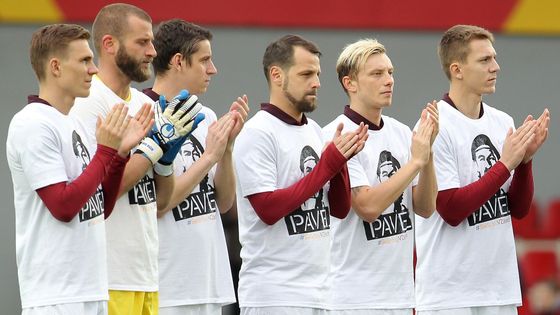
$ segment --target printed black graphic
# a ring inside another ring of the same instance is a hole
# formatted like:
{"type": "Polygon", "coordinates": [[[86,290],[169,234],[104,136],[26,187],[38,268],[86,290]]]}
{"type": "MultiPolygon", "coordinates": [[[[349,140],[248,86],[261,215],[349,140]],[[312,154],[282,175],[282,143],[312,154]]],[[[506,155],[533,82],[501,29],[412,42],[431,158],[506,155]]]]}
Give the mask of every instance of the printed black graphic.
{"type": "MultiPolygon", "coordinates": [[[[178,205],[171,210],[176,221],[187,219],[216,212],[218,208],[215,197],[215,188],[210,184],[208,174],[207,174],[200,183],[198,192],[193,192],[178,205]]],[[[193,163],[201,157],[204,152],[204,148],[201,144],[195,137],[191,135],[182,146],[181,151],[181,156],[185,162],[193,161],[193,163]]],[[[186,172],[187,168],[183,165],[183,172],[186,172]]]]}
{"type": "MultiPolygon", "coordinates": [[[[378,239],[389,237],[401,234],[412,229],[412,225],[408,208],[403,203],[403,192],[395,201],[393,205],[393,211],[389,213],[382,213],[377,219],[371,223],[364,221],[365,234],[368,241],[378,239]]],[[[377,170],[377,174],[379,182],[382,183],[386,181],[398,171],[401,166],[397,159],[392,156],[391,152],[387,151],[383,151],[380,153],[377,170]]]]}
{"type": "Polygon", "coordinates": [[[90,155],[79,134],[75,131],[73,131],[72,134],[72,139],[73,151],[76,157],[80,158],[82,161],[82,171],[86,168],[90,161],[90,155]]]}
{"type": "Polygon", "coordinates": [[[98,188],[94,194],[86,203],[82,208],[79,214],[79,219],[81,222],[89,220],[103,214],[104,210],[104,198],[102,189],[98,188]]]}
{"type": "MultiPolygon", "coordinates": [[[[323,187],[316,193],[307,200],[297,209],[284,218],[286,223],[289,235],[294,235],[319,231],[322,230],[329,229],[330,223],[329,209],[323,201],[324,193],[323,187]]],[[[304,176],[310,173],[319,161],[319,158],[315,151],[309,146],[305,146],[302,150],[300,157],[300,170],[304,176]]]]}
{"type": "MultiPolygon", "coordinates": [[[[483,206],[468,217],[468,222],[469,226],[474,226],[478,224],[510,215],[507,199],[507,194],[501,187],[497,193],[490,198],[483,206]]],[[[472,159],[475,163],[477,167],[478,177],[480,178],[500,159],[500,155],[498,151],[487,136],[481,133],[480,135],[476,136],[472,143],[471,150],[472,159]]]]}
{"type": "MultiPolygon", "coordinates": [[[[86,221],[96,217],[100,215],[104,212],[104,199],[102,190],[98,187],[95,193],[88,200],[81,210],[78,217],[79,217],[80,222],[86,221]]],[[[83,172],[87,166],[90,162],[90,155],[79,134],[75,130],[72,133],[72,144],[74,153],[77,158],[81,159],[82,165],[81,167],[83,172]]]]}
{"type": "Polygon", "coordinates": [[[128,192],[129,202],[131,205],[136,204],[140,205],[144,205],[152,203],[156,201],[156,196],[154,179],[149,177],[150,176],[146,175],[128,192]]]}

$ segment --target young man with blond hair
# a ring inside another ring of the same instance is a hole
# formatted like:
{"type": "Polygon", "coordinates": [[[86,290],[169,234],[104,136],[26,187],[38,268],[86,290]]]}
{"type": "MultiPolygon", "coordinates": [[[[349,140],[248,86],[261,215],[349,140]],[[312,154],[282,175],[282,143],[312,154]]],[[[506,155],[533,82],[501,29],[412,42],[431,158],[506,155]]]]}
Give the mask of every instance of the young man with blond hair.
{"type": "Polygon", "coordinates": [[[440,133],[434,144],[434,153],[438,186],[437,210],[432,217],[425,219],[417,217],[416,241],[418,262],[416,273],[417,315],[482,315],[491,314],[510,315],[517,314],[516,307],[522,303],[515,245],[510,217],[521,219],[528,213],[533,196],[532,159],[547,137],[550,112],[546,109],[536,121],[530,114],[516,131],[513,119],[507,114],[483,102],[482,95],[494,93],[497,77],[500,67],[497,62],[493,35],[483,28],[469,25],[455,25],[445,32],[439,44],[438,51],[443,70],[450,81],[449,91],[438,104],[440,115],[440,133]]]}
{"type": "Polygon", "coordinates": [[[330,278],[330,302],[331,314],[410,315],[415,304],[414,295],[413,254],[414,248],[414,212],[427,219],[435,209],[437,189],[431,146],[438,133],[438,113],[436,104],[428,104],[421,114],[421,122],[415,132],[395,119],[382,114],[384,108],[391,106],[394,86],[393,66],[384,46],[375,39],[363,39],[346,46],[339,56],[336,67],[339,80],[349,100],[349,105],[345,106],[344,113],[322,129],[326,139],[331,137],[340,123],[352,129],[362,124],[367,125],[369,136],[362,151],[352,157],[348,162],[348,166],[352,191],[352,209],[346,219],[332,218],[332,237],[330,278]]]}

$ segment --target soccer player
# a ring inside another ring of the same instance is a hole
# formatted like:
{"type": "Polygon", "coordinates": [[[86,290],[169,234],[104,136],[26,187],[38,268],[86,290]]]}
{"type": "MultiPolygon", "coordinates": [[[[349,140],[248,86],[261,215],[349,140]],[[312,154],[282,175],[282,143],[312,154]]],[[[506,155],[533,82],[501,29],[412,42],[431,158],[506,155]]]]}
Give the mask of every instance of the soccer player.
{"type": "Polygon", "coordinates": [[[7,156],[13,182],[16,219],[16,244],[18,273],[23,314],[107,314],[107,281],[105,227],[104,220],[110,215],[116,200],[119,186],[130,149],[143,138],[153,122],[149,106],[144,106],[134,120],[127,116],[127,108],[123,104],[115,105],[104,120],[97,118],[95,131],[96,151],[80,128],[68,114],[76,97],[86,97],[89,93],[92,77],[97,71],[88,42],[90,35],[88,31],[79,25],[65,24],[53,24],[38,29],[32,36],[30,51],[31,63],[39,82],[39,94],[29,96],[27,105],[13,117],[9,127],[7,141],[7,156]]]}
{"type": "Polygon", "coordinates": [[[344,109],[344,113],[322,129],[326,138],[331,137],[340,123],[353,129],[363,122],[369,127],[369,137],[363,150],[348,161],[348,166],[352,191],[352,209],[346,219],[333,218],[330,280],[331,286],[330,302],[333,314],[373,314],[410,315],[415,302],[414,295],[413,255],[414,239],[414,212],[427,218],[435,211],[437,188],[431,146],[438,133],[438,113],[435,104],[430,104],[422,111],[421,122],[414,133],[405,125],[393,118],[382,114],[384,108],[391,106],[394,85],[393,66],[384,46],[375,39],[363,39],[346,46],[339,56],[336,67],[339,80],[349,99],[349,104],[344,109]]]}
{"type": "MultiPolygon", "coordinates": [[[[229,211],[235,199],[235,180],[232,155],[234,141],[243,126],[248,113],[247,98],[243,97],[232,105],[231,111],[218,120],[213,110],[208,107],[203,107],[204,120],[185,142],[174,162],[175,186],[168,206],[158,209],[159,253],[159,315],[188,314],[198,315],[209,314],[221,314],[222,305],[234,303],[235,297],[224,232],[220,214],[229,211]]],[[[157,55],[153,62],[156,77],[153,88],[143,91],[155,101],[162,95],[169,98],[178,94],[181,89],[186,89],[192,94],[199,96],[206,93],[212,76],[218,72],[213,62],[211,45],[212,35],[210,31],[197,25],[178,19],[173,19],[160,24],[153,40],[157,55]]]]}
{"type": "Polygon", "coordinates": [[[362,124],[354,131],[341,134],[343,126],[338,126],[332,141],[325,147],[320,126],[305,115],[316,108],[317,94],[320,84],[320,52],[315,44],[297,35],[287,35],[270,44],[265,51],[263,59],[264,72],[270,89],[270,100],[248,121],[238,137],[234,152],[237,181],[237,195],[242,264],[238,294],[242,314],[326,314],[328,286],[326,282],[329,268],[330,226],[330,215],[341,218],[346,216],[350,208],[350,192],[346,161],[361,150],[367,137],[367,128],[362,124]]]}
{"type": "MultiPolygon", "coordinates": [[[[107,240],[109,292],[109,314],[157,314],[158,306],[158,261],[157,206],[166,206],[173,190],[172,162],[180,146],[171,146],[181,139],[167,141],[162,137],[171,134],[183,135],[183,131],[175,130],[175,123],[165,123],[169,116],[167,111],[157,114],[162,111],[160,107],[156,107],[155,130],[160,132],[144,139],[130,159],[124,173],[114,213],[107,221],[107,240]],[[173,126],[174,130],[168,134],[161,127],[173,126]]],[[[88,98],[77,99],[76,105],[70,113],[86,127],[88,139],[92,139],[94,129],[93,124],[96,116],[105,116],[115,102],[125,102],[132,114],[145,103],[153,104],[152,100],[141,92],[130,86],[132,81],[143,82],[151,76],[150,65],[156,53],[152,43],[153,37],[151,19],[145,11],[132,5],[118,3],[105,6],[99,11],[93,24],[93,35],[94,45],[99,57],[99,73],[93,78],[91,94],[88,98]]]]}
{"type": "Polygon", "coordinates": [[[440,41],[438,52],[443,69],[450,83],[449,91],[438,104],[440,123],[440,131],[433,147],[438,185],[437,212],[428,219],[417,217],[416,233],[418,263],[416,274],[417,313],[421,315],[517,314],[516,306],[521,305],[521,297],[515,245],[510,217],[523,218],[528,212],[533,196],[532,158],[546,140],[550,118],[547,108],[537,120],[529,115],[520,127],[514,131],[514,121],[509,115],[483,102],[482,95],[494,93],[497,78],[500,67],[497,62],[493,35],[481,27],[466,25],[456,25],[447,30],[440,41]]]}

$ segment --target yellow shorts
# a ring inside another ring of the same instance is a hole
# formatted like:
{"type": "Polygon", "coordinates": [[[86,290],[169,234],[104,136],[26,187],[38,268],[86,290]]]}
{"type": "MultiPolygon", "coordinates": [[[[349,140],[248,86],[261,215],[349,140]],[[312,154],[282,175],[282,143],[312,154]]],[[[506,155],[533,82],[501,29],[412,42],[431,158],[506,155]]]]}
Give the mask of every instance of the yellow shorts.
{"type": "Polygon", "coordinates": [[[129,291],[109,290],[109,294],[108,311],[109,315],[158,315],[158,292],[147,292],[129,291]]]}

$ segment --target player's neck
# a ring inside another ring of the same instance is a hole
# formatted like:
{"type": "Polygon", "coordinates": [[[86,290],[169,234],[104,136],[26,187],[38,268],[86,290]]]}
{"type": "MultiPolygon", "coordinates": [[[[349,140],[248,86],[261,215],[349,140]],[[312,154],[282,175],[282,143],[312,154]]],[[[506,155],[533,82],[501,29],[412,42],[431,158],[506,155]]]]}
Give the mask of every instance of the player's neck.
{"type": "Polygon", "coordinates": [[[182,86],[178,83],[179,81],[174,79],[173,77],[168,75],[169,76],[157,76],[154,83],[152,90],[159,95],[165,96],[166,100],[170,100],[177,96],[182,89],[187,89],[189,92],[189,88],[186,86],[182,86]]]}
{"type": "Polygon", "coordinates": [[[464,87],[454,84],[450,84],[449,96],[454,103],[457,109],[463,114],[469,118],[474,119],[479,119],[480,115],[482,95],[473,93],[464,87]]]}
{"type": "Polygon", "coordinates": [[[294,105],[287,99],[284,97],[279,97],[272,94],[270,96],[269,102],[277,107],[289,115],[296,120],[296,121],[301,122],[303,117],[303,113],[296,109],[294,105]]]}
{"type": "Polygon", "coordinates": [[[369,106],[358,101],[354,100],[350,100],[350,108],[377,126],[380,126],[381,122],[382,108],[374,106],[369,106]]]}
{"type": "Polygon", "coordinates": [[[100,61],[98,69],[97,77],[118,96],[123,100],[127,100],[130,96],[130,88],[131,80],[117,67],[113,65],[107,65],[100,61]]]}
{"type": "Polygon", "coordinates": [[[65,93],[59,89],[55,87],[40,85],[39,90],[39,98],[40,98],[46,101],[53,107],[63,114],[67,116],[69,112],[75,101],[75,97],[69,95],[65,93]]]}

